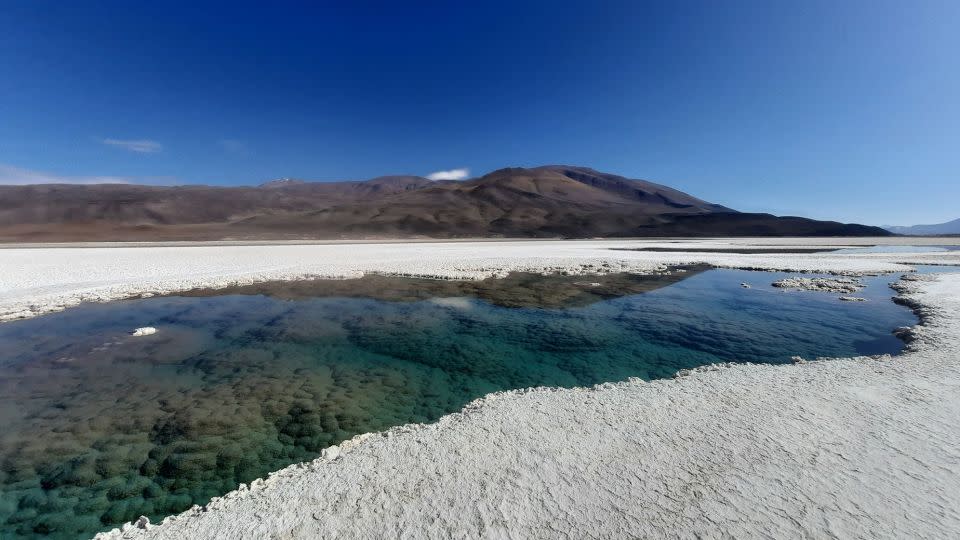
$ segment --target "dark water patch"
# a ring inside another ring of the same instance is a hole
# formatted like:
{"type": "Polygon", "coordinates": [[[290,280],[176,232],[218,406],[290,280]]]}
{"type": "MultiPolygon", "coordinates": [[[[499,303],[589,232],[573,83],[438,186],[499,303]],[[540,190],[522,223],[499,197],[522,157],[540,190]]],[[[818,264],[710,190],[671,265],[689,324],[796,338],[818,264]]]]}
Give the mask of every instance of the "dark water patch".
{"type": "Polygon", "coordinates": [[[229,295],[167,297],[80,306],[57,314],[0,325],[0,533],[1,538],[80,538],[146,514],[155,521],[295,462],[315,458],[321,449],[359,434],[410,422],[430,422],[489,392],[531,386],[579,386],[634,377],[652,379],[672,376],[678,370],[719,361],[787,362],[794,354],[808,358],[900,351],[902,344],[889,336],[892,329],[917,322],[908,309],[889,302],[891,276],[865,278],[864,303],[841,303],[834,294],[777,290],[769,283],[792,274],[729,270],[689,271],[675,274],[669,287],[632,276],[565,276],[561,280],[523,275],[485,284],[411,280],[412,287],[374,276],[366,281],[271,285],[269,290],[231,290],[229,295]],[[127,333],[137,326],[156,326],[157,335],[133,338],[127,333]]]}
{"type": "Polygon", "coordinates": [[[854,345],[860,354],[865,355],[877,355],[890,353],[891,350],[897,350],[903,347],[903,341],[892,333],[883,335],[876,336],[866,339],[854,341],[854,345]]]}

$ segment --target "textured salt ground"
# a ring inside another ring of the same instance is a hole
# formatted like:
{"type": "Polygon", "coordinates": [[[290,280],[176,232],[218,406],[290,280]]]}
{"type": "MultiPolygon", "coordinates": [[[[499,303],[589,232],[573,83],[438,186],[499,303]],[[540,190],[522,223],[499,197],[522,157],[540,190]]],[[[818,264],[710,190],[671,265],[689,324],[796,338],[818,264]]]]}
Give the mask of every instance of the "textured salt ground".
{"type": "Polygon", "coordinates": [[[488,396],[434,424],[399,427],[386,433],[357,438],[311,463],[291,466],[252,486],[148,528],[104,533],[100,538],[377,538],[384,537],[437,538],[516,537],[520,538],[667,537],[950,538],[960,531],[960,361],[960,274],[940,274],[899,282],[900,300],[915,308],[923,323],[912,331],[909,352],[899,357],[837,359],[789,366],[734,365],[706,367],[674,380],[606,384],[590,389],[515,391],[488,396]]]}
{"type": "MultiPolygon", "coordinates": [[[[188,245],[153,247],[0,248],[0,321],[24,318],[58,310],[86,301],[102,301],[204,288],[214,288],[278,280],[357,277],[369,273],[455,279],[477,279],[504,275],[512,271],[585,273],[622,272],[643,273],[676,265],[704,264],[733,268],[854,274],[906,271],[910,264],[960,264],[960,251],[911,254],[780,254],[676,253],[625,251],[631,249],[662,246],[698,248],[724,246],[730,248],[757,246],[847,246],[855,243],[847,239],[775,239],[740,239],[732,240],[660,241],[532,241],[364,244],[188,245]]],[[[872,243],[901,242],[905,239],[873,239],[872,243]]]]}

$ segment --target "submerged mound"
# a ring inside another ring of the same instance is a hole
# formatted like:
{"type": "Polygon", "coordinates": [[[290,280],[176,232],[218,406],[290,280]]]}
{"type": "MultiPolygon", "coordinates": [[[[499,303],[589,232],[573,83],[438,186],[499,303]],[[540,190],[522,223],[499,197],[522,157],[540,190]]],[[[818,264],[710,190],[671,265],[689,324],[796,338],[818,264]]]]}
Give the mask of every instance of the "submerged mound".
{"type": "Polygon", "coordinates": [[[779,280],[773,282],[772,286],[777,288],[794,289],[813,291],[839,293],[854,293],[859,291],[865,287],[860,279],[854,278],[811,278],[793,277],[779,280]]]}

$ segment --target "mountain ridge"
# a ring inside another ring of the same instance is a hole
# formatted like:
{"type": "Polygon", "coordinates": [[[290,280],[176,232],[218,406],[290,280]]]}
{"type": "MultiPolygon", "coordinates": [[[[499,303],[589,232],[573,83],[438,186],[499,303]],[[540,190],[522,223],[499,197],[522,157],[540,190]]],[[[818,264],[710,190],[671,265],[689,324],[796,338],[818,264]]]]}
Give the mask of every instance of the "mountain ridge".
{"type": "Polygon", "coordinates": [[[685,235],[683,236],[888,235],[882,228],[742,212],[707,201],[665,185],[570,165],[549,165],[530,168],[505,168],[465,180],[433,180],[413,175],[383,176],[361,181],[319,182],[282,178],[253,187],[177,186],[169,187],[126,184],[0,186],[0,241],[289,239],[376,238],[552,237],[565,238],[685,235]]]}
{"type": "Polygon", "coordinates": [[[906,226],[883,226],[883,228],[895,234],[925,236],[948,235],[955,235],[960,234],[960,218],[943,223],[906,226]]]}

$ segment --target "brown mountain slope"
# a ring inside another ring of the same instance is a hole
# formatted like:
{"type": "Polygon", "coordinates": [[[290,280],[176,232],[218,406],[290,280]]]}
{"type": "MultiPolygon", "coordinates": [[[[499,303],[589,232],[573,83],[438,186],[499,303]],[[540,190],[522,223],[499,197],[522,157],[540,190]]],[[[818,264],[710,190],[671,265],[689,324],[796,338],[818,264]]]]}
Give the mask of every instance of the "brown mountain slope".
{"type": "Polygon", "coordinates": [[[659,184],[612,175],[581,167],[548,166],[526,169],[502,169],[472,180],[434,182],[415,176],[387,176],[361,182],[308,182],[284,179],[256,187],[74,185],[0,186],[0,241],[276,239],[323,238],[448,237],[557,237],[710,235],[881,235],[882,229],[760,214],[743,214],[659,184]]]}
{"type": "Polygon", "coordinates": [[[709,203],[685,193],[663,185],[643,180],[635,180],[607,173],[602,173],[586,167],[556,166],[544,166],[533,170],[543,170],[556,172],[588,185],[616,193],[629,200],[645,202],[661,203],[674,209],[691,209],[725,212],[734,212],[734,210],[718,205],[709,203]]]}
{"type": "Polygon", "coordinates": [[[432,184],[421,177],[395,176],[378,178],[361,182],[295,182],[273,183],[258,187],[237,187],[185,186],[167,187],[120,184],[81,185],[47,184],[20,186],[0,186],[0,226],[28,225],[77,224],[100,222],[117,226],[201,224],[205,223],[228,222],[263,213],[306,211],[388,195],[432,184]]]}

